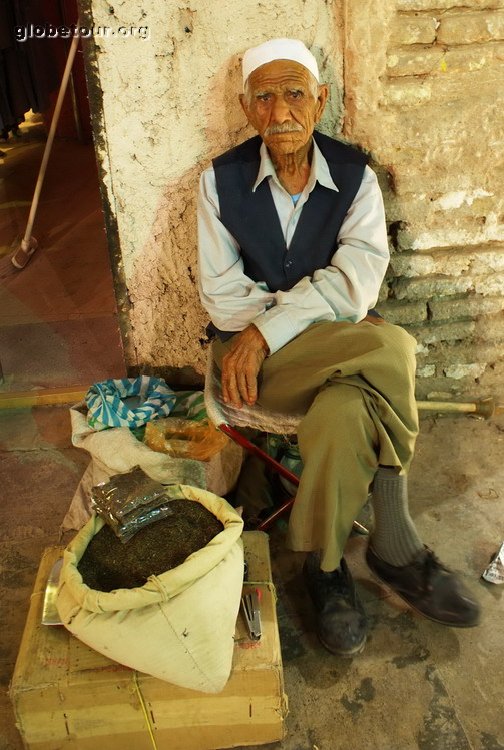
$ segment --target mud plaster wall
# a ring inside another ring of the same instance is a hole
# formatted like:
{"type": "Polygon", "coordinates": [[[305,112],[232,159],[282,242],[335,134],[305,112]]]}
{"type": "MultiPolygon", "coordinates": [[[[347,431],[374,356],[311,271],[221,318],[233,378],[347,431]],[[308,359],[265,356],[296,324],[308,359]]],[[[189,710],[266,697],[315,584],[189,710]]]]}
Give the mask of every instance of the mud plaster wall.
{"type": "Polygon", "coordinates": [[[149,27],[150,39],[94,37],[88,73],[100,95],[93,98],[96,142],[110,227],[117,226],[118,274],[127,288],[126,305],[130,329],[126,349],[128,365],[171,373],[172,379],[197,377],[204,370],[206,317],[196,293],[196,192],[199,175],[213,156],[251,135],[235,97],[240,88],[239,58],[244,49],[276,34],[302,38],[317,56],[324,78],[331,86],[331,100],[320,129],[362,145],[370,152],[384,191],[389,224],[392,259],[379,306],[389,320],[407,326],[418,338],[418,393],[435,397],[495,391],[502,368],[504,261],[502,130],[504,31],[504,0],[335,0],[280,0],[266,4],[248,1],[175,3],[83,1],[84,20],[95,25],[149,27]]]}

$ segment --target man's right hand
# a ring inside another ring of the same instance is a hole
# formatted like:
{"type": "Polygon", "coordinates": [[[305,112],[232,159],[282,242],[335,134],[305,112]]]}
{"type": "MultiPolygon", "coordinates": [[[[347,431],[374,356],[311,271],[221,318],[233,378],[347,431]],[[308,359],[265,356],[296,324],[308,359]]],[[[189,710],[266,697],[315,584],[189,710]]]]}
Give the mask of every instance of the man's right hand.
{"type": "Polygon", "coordinates": [[[243,401],[252,406],[256,401],[258,393],[257,386],[257,378],[263,362],[269,351],[268,344],[257,327],[252,324],[233,337],[233,341],[229,350],[222,359],[222,372],[221,377],[223,398],[225,403],[230,403],[236,407],[241,408],[243,401]]]}

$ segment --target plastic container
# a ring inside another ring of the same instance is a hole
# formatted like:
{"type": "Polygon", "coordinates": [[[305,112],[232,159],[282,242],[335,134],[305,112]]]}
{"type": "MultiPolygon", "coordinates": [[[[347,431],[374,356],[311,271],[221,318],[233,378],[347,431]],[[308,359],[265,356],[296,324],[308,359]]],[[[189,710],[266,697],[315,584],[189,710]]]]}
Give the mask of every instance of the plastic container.
{"type": "Polygon", "coordinates": [[[147,423],[143,442],[154,451],[165,453],[174,458],[188,458],[203,461],[208,461],[224,447],[228,440],[227,436],[208,423],[203,423],[176,417],[168,417],[155,420],[147,423]]]}

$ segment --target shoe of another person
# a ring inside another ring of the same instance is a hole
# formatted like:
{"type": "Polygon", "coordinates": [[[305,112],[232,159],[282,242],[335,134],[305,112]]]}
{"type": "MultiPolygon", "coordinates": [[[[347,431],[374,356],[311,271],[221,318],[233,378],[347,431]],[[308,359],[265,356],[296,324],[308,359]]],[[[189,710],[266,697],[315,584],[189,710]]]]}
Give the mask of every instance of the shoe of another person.
{"type": "Polygon", "coordinates": [[[320,555],[312,552],[307,555],[303,570],[308,589],[317,613],[317,635],[326,649],[335,654],[343,656],[354,656],[363,650],[367,637],[368,623],[362,604],[357,594],[352,577],[343,558],[337,571],[325,572],[320,569],[320,555]]]}
{"type": "Polygon", "coordinates": [[[368,566],[377,577],[386,584],[416,611],[429,619],[441,624],[454,627],[472,627],[478,625],[480,617],[480,607],[462,583],[459,577],[440,562],[431,550],[426,547],[416,555],[409,565],[398,567],[390,565],[377,556],[369,545],[365,556],[368,566]]]}

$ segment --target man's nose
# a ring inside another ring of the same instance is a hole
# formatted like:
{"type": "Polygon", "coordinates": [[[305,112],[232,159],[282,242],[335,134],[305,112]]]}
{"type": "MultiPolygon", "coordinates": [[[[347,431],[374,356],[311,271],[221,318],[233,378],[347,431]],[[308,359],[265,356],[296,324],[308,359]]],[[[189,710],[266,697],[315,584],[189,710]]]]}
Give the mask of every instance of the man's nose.
{"type": "Polygon", "coordinates": [[[272,108],[271,115],[271,122],[278,124],[281,124],[292,119],[289,107],[286,101],[281,97],[277,97],[272,108]]]}

